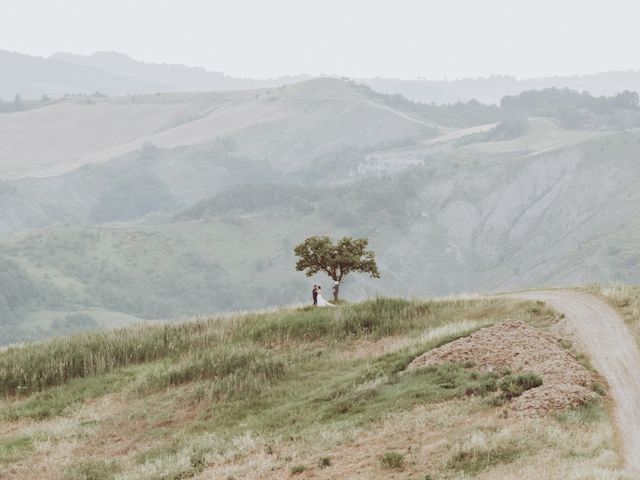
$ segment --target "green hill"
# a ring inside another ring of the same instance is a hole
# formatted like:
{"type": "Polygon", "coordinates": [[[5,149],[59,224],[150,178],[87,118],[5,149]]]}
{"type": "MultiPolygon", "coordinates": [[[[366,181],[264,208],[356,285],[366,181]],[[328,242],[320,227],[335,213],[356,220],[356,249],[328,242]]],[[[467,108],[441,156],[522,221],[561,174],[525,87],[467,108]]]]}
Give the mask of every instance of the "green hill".
{"type": "Polygon", "coordinates": [[[596,470],[604,475],[617,475],[615,444],[604,403],[600,400],[576,409],[536,419],[505,416],[497,381],[509,372],[477,373],[471,364],[448,364],[402,373],[415,356],[487,325],[508,319],[525,321],[541,329],[556,323],[556,313],[536,303],[497,299],[412,301],[377,298],[363,303],[330,309],[302,308],[215,318],[182,324],[136,327],[104,333],[89,333],[0,352],[0,473],[14,479],[38,478],[77,479],[282,478],[292,476],[323,478],[453,478],[482,472],[484,478],[504,478],[516,473],[527,476],[543,464],[550,475],[596,470]]]}

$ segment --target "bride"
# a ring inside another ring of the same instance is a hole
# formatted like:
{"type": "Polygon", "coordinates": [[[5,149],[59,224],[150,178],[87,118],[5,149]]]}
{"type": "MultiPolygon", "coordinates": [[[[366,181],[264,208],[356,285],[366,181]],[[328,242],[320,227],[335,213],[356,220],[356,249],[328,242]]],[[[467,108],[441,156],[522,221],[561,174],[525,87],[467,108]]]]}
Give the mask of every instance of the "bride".
{"type": "Polygon", "coordinates": [[[324,299],[322,295],[322,287],[318,285],[317,290],[317,306],[320,307],[335,307],[335,305],[331,303],[324,299]]]}

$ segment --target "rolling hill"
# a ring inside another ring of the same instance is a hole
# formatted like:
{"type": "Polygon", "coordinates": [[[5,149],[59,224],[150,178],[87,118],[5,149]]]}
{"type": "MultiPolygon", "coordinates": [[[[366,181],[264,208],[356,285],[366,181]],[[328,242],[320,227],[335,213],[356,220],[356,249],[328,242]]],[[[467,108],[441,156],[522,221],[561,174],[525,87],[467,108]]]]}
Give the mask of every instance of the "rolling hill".
{"type": "Polygon", "coordinates": [[[253,89],[278,86],[298,82],[312,77],[305,76],[286,77],[260,80],[232,78],[218,72],[210,72],[200,68],[194,68],[178,65],[152,64],[136,61],[125,55],[114,52],[98,52],[89,56],[60,53],[44,58],[0,49],[0,70],[4,73],[0,79],[0,99],[12,101],[17,94],[24,99],[35,99],[45,96],[57,98],[67,95],[90,95],[96,92],[110,96],[121,96],[175,92],[190,92],[253,89]]]}
{"type": "Polygon", "coordinates": [[[343,148],[356,148],[382,146],[433,135],[434,123],[415,114],[386,104],[373,94],[339,80],[319,79],[287,87],[271,90],[191,94],[173,94],[130,97],[119,99],[66,99],[42,107],[0,116],[0,141],[5,147],[0,154],[0,179],[9,180],[25,177],[46,177],[63,174],[82,165],[103,162],[139,149],[146,144],[164,148],[211,144],[224,137],[228,148],[238,155],[262,160],[266,158],[278,166],[291,167],[292,161],[299,167],[306,167],[308,161],[343,148]]]}
{"type": "MultiPolygon", "coordinates": [[[[176,64],[157,64],[139,61],[119,52],[98,52],[88,55],[59,52],[44,58],[0,50],[0,69],[5,73],[0,80],[0,98],[11,101],[17,93],[26,99],[34,99],[42,96],[61,97],[66,94],[92,94],[97,91],[112,96],[120,96],[176,92],[234,91],[276,87],[296,83],[314,78],[308,75],[293,75],[270,79],[235,78],[219,72],[176,64]]],[[[584,75],[522,79],[507,75],[495,75],[485,78],[467,78],[451,80],[376,78],[360,78],[355,80],[379,92],[392,95],[401,95],[416,102],[442,104],[451,104],[474,100],[489,104],[498,104],[504,95],[515,95],[528,90],[538,90],[548,88],[567,88],[581,92],[587,91],[597,96],[604,95],[609,96],[625,90],[640,91],[640,71],[612,71],[584,75]]]]}
{"type": "Polygon", "coordinates": [[[126,77],[111,74],[104,70],[53,59],[47,59],[4,50],[0,50],[0,69],[3,73],[0,79],[0,98],[4,100],[13,100],[16,95],[20,95],[24,99],[30,99],[39,98],[44,95],[55,97],[61,97],[67,94],[92,94],[97,91],[110,95],[123,95],[156,92],[166,90],[168,87],[156,81],[148,82],[126,77]]]}

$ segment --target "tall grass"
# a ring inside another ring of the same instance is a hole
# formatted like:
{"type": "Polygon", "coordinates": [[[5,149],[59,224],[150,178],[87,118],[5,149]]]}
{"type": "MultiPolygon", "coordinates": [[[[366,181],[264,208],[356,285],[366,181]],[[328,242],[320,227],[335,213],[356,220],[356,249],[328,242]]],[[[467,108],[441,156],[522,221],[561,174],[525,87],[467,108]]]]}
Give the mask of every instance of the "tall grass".
{"type": "MultiPolygon", "coordinates": [[[[0,396],[28,394],[66,383],[71,379],[107,373],[124,366],[150,362],[169,358],[179,361],[180,356],[188,352],[202,351],[226,344],[253,343],[258,347],[281,343],[321,340],[335,341],[347,338],[382,337],[469,319],[489,318],[513,308],[513,303],[506,300],[469,300],[413,301],[397,299],[379,298],[362,303],[330,309],[307,308],[187,322],[179,324],[147,325],[101,333],[86,333],[42,343],[10,348],[0,353],[0,396]],[[465,316],[459,317],[464,310],[465,316]]],[[[195,375],[212,358],[196,356],[190,372],[195,375]]],[[[177,370],[165,375],[176,379],[180,374],[177,370]]]]}
{"type": "Polygon", "coordinates": [[[10,348],[0,353],[0,395],[28,394],[64,383],[73,378],[106,373],[127,365],[148,362],[180,354],[191,349],[197,349],[219,344],[221,335],[220,322],[208,321],[197,321],[176,325],[144,326],[122,329],[104,333],[87,333],[53,340],[43,343],[10,348]]]}
{"type": "Polygon", "coordinates": [[[171,365],[165,365],[148,373],[143,379],[137,390],[145,392],[159,390],[171,386],[175,386],[189,382],[201,380],[213,380],[216,396],[230,397],[258,392],[273,381],[283,376],[286,368],[286,363],[283,356],[278,357],[268,350],[243,347],[222,347],[214,350],[199,352],[185,357],[179,363],[171,365]]]}

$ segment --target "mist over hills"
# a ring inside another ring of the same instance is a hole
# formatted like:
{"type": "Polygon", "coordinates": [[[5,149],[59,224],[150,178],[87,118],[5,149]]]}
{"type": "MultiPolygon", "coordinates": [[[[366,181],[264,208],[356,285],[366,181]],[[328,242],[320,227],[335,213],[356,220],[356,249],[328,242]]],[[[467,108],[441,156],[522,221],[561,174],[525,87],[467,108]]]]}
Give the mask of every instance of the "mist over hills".
{"type": "MultiPolygon", "coordinates": [[[[295,83],[313,78],[309,75],[299,74],[269,79],[234,78],[223,73],[176,64],[157,64],[138,61],[125,54],[117,52],[97,52],[90,55],[82,55],[60,52],[45,58],[0,50],[0,70],[5,72],[0,80],[0,98],[11,101],[17,93],[25,99],[34,99],[43,96],[60,97],[66,94],[79,94],[90,95],[97,91],[110,96],[153,94],[157,92],[189,92],[242,90],[275,87],[295,83]]],[[[640,91],[640,71],[631,70],[558,77],[520,79],[507,75],[495,75],[490,77],[442,80],[377,78],[360,78],[354,80],[382,93],[399,94],[416,102],[444,104],[475,100],[488,104],[498,104],[504,95],[516,95],[526,90],[552,88],[568,88],[579,92],[587,91],[596,96],[609,96],[625,90],[640,91]]]]}
{"type": "Polygon", "coordinates": [[[640,91],[640,70],[606,72],[583,75],[526,79],[520,79],[507,75],[496,75],[485,78],[474,78],[451,80],[432,81],[428,80],[402,80],[381,78],[363,79],[362,82],[377,91],[390,94],[399,94],[418,102],[443,104],[469,101],[474,99],[486,104],[498,104],[505,95],[515,95],[528,90],[537,90],[549,88],[566,88],[580,92],[586,91],[595,96],[610,96],[625,90],[640,91]]]}
{"type": "Polygon", "coordinates": [[[47,337],[58,333],[130,323],[142,319],[169,319],[228,310],[249,309],[308,300],[308,280],[293,270],[293,245],[312,234],[367,236],[378,256],[383,277],[379,282],[355,276],[345,284],[344,295],[353,300],[377,294],[430,295],[612,280],[637,281],[640,173],[636,159],[640,145],[640,112],[637,95],[629,92],[605,98],[553,89],[510,96],[494,107],[475,102],[429,106],[394,95],[384,95],[358,83],[326,78],[278,87],[227,92],[166,93],[117,98],[75,96],[29,103],[0,115],[0,284],[0,325],[3,343],[47,337]]]}
{"type": "Polygon", "coordinates": [[[173,92],[218,91],[251,89],[276,86],[293,83],[310,78],[306,76],[286,77],[262,80],[232,78],[218,72],[210,72],[200,68],[195,68],[178,65],[153,64],[136,61],[123,54],[112,52],[99,52],[89,56],[76,55],[67,53],[58,53],[46,58],[0,50],[0,71],[4,72],[0,80],[0,97],[6,101],[14,99],[15,95],[19,95],[24,99],[35,99],[45,95],[58,98],[67,95],[79,94],[88,95],[98,92],[110,96],[121,96],[173,92]]]}

